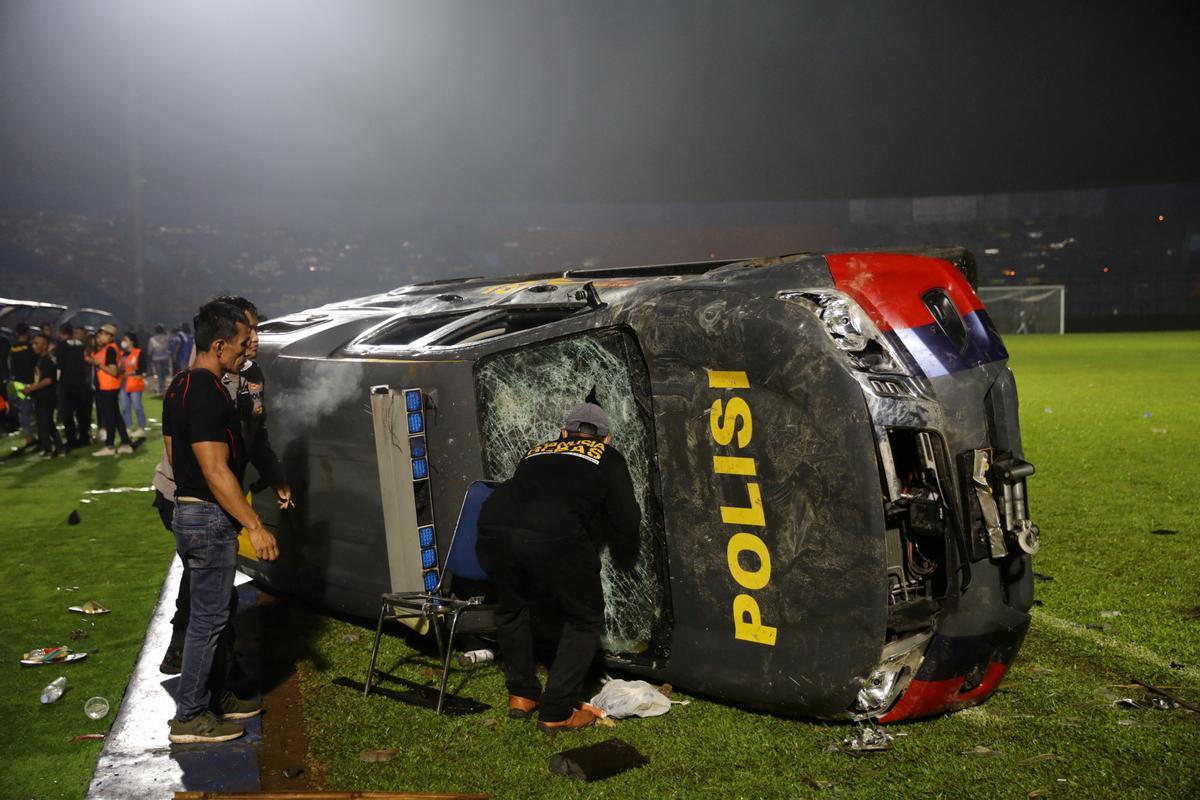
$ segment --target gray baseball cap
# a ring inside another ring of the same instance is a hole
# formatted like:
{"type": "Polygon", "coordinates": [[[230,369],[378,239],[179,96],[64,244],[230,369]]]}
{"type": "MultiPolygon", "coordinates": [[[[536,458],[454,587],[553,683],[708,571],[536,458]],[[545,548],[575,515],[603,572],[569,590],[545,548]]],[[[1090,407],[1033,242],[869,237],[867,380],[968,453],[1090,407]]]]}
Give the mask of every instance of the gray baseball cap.
{"type": "Polygon", "coordinates": [[[607,436],[610,432],[610,420],[606,412],[598,405],[591,403],[583,403],[572,408],[566,417],[563,427],[570,432],[578,432],[579,425],[585,423],[594,426],[599,436],[607,436]]]}

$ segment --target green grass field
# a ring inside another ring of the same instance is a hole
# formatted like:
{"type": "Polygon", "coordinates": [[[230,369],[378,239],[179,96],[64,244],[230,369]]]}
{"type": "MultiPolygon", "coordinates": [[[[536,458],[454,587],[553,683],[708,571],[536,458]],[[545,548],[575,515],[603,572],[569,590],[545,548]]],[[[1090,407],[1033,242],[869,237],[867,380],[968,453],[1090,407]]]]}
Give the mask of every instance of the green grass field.
{"type": "MultiPolygon", "coordinates": [[[[90,449],[42,463],[33,451],[0,461],[0,560],[6,579],[0,583],[0,640],[3,644],[3,663],[0,667],[0,739],[3,765],[0,769],[0,798],[79,798],[85,793],[102,743],[95,741],[69,742],[76,735],[108,731],[126,687],[175,544],[162,526],[146,492],[88,495],[86,490],[148,486],[161,451],[161,437],[155,435],[133,455],[93,458],[90,449]],[[37,646],[64,644],[90,655],[81,662],[61,666],[21,667],[20,654],[37,646]],[[44,706],[39,701],[40,689],[60,674],[68,678],[68,689],[57,703],[44,706]],[[109,699],[112,709],[106,718],[95,722],[83,714],[83,702],[96,694],[109,699]],[[110,609],[111,614],[86,617],[66,610],[91,598],[110,609]],[[71,527],[66,520],[73,509],[80,511],[80,523],[71,527]],[[70,633],[78,628],[88,632],[87,638],[71,642],[70,633]]],[[[10,448],[24,442],[20,435],[0,439],[0,456],[9,456],[10,448]]],[[[147,401],[148,416],[159,418],[159,401],[147,401]]]]}
{"type": "MultiPolygon", "coordinates": [[[[1194,418],[1200,391],[1200,333],[1010,337],[1009,344],[1020,391],[1026,456],[1039,467],[1030,484],[1032,512],[1044,535],[1035,569],[1053,580],[1038,582],[1034,627],[999,692],[981,707],[901,727],[892,751],[861,759],[821,750],[849,732],[847,726],[775,718],[694,699],[663,717],[547,739],[528,724],[505,718],[503,681],[492,666],[454,671],[452,688],[495,707],[482,714],[451,719],[377,695],[367,699],[333,681],[363,679],[372,635],[368,628],[308,611],[295,620],[312,648],[299,667],[310,738],[310,769],[327,789],[486,791],[497,797],[990,797],[1185,798],[1200,796],[1200,713],[1113,708],[1113,699],[1145,695],[1123,686],[1138,678],[1200,702],[1200,557],[1191,472],[1200,437],[1194,418]],[[650,766],[589,787],[547,774],[547,761],[558,750],[615,736],[626,739],[652,758],[650,766]],[[387,763],[363,763],[357,755],[365,749],[397,749],[399,755],[387,763]]],[[[144,451],[116,462],[82,456],[44,463],[25,457],[0,463],[0,543],[9,578],[0,589],[0,630],[12,653],[0,689],[7,724],[0,735],[6,763],[0,797],[80,797],[100,749],[96,743],[67,743],[71,735],[107,728],[84,717],[81,702],[93,693],[119,699],[172,548],[144,494],[103,495],[90,505],[78,505],[84,489],[147,484],[156,453],[144,451]],[[82,624],[90,629],[88,661],[64,668],[74,687],[57,705],[41,707],[36,694],[57,671],[16,667],[20,650],[57,641],[82,624]],[[90,596],[115,609],[93,626],[59,609],[90,596]],[[84,523],[68,528],[65,516],[78,507],[84,523]],[[66,596],[55,587],[75,585],[81,591],[66,596]]],[[[391,636],[384,642],[383,669],[418,683],[434,684],[434,658],[391,636]]]]}

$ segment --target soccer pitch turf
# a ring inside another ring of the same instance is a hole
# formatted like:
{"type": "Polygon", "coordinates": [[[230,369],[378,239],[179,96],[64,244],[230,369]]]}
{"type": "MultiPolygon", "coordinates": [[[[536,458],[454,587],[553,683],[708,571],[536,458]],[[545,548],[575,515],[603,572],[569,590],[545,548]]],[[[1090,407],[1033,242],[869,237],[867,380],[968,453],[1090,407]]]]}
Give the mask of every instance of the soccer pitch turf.
{"type": "MultiPolygon", "coordinates": [[[[998,693],[979,708],[893,728],[900,736],[891,751],[860,760],[822,749],[849,733],[849,727],[760,715],[693,698],[664,717],[548,739],[526,724],[506,720],[502,680],[491,666],[454,671],[451,686],[494,707],[480,715],[441,717],[378,695],[367,698],[332,682],[340,678],[362,679],[370,648],[370,627],[301,610],[292,625],[306,630],[307,652],[299,664],[310,745],[309,767],[327,789],[490,792],[495,797],[795,797],[1200,797],[1200,713],[1114,707],[1118,698],[1144,699],[1136,678],[1196,702],[1200,697],[1200,556],[1191,471],[1200,441],[1194,418],[1200,393],[1200,332],[1176,333],[1010,337],[1007,342],[1018,383],[1025,456],[1038,467],[1029,489],[1032,515],[1043,531],[1043,550],[1035,559],[1037,607],[1031,632],[998,693]],[[650,766],[588,787],[548,775],[546,765],[552,753],[617,735],[651,756],[650,766]],[[397,749],[398,755],[387,763],[362,763],[357,754],[368,749],[397,749]]],[[[93,693],[119,700],[172,548],[144,494],[82,495],[85,489],[147,485],[160,444],[154,436],[135,456],[114,461],[80,456],[42,463],[27,455],[0,463],[0,555],[9,578],[0,589],[0,631],[11,652],[0,686],[0,706],[9,721],[0,734],[5,761],[2,797],[79,797],[88,783],[99,745],[66,741],[74,734],[103,730],[113,717],[91,724],[79,707],[93,693]],[[91,636],[73,645],[92,652],[88,660],[62,670],[77,686],[55,705],[40,706],[37,691],[59,672],[15,666],[20,650],[61,641],[73,627],[86,627],[91,636]],[[94,598],[115,609],[109,616],[91,621],[66,615],[64,606],[94,598]],[[69,528],[65,517],[80,508],[84,522],[69,528]]],[[[434,657],[390,636],[384,642],[382,667],[399,677],[430,685],[434,657]]]]}

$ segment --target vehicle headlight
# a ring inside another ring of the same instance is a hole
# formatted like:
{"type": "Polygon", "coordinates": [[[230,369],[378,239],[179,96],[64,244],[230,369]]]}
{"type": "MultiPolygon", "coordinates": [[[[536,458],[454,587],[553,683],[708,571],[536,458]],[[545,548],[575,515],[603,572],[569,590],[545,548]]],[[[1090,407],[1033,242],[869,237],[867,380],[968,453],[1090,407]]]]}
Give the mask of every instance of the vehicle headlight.
{"type": "Polygon", "coordinates": [[[852,352],[859,352],[866,348],[869,338],[864,334],[865,316],[860,308],[845,298],[836,298],[828,301],[823,307],[820,315],[830,335],[840,349],[852,352]]]}
{"type": "Polygon", "coordinates": [[[820,320],[830,338],[838,349],[843,350],[855,368],[875,373],[908,374],[906,370],[872,320],[854,300],[841,292],[829,289],[782,291],[776,297],[786,301],[796,303],[806,308],[820,320]]]}

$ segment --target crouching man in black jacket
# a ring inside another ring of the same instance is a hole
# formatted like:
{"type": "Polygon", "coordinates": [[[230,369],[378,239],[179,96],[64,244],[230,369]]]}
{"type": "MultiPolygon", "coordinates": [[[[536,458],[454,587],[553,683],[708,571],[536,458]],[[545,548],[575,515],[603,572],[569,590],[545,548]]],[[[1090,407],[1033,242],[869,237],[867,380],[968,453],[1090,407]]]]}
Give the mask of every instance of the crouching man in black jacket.
{"type": "Polygon", "coordinates": [[[526,719],[539,709],[539,729],[549,733],[586,727],[597,717],[581,699],[582,686],[597,652],[604,625],[604,608],[598,548],[607,545],[618,565],[631,564],[637,555],[640,512],[625,457],[611,445],[609,416],[596,404],[585,403],[571,409],[557,439],[537,445],[520,462],[512,478],[497,487],[481,509],[477,556],[492,579],[498,596],[497,637],[504,661],[510,716],[526,719]],[[564,620],[560,642],[543,691],[536,676],[530,613],[534,582],[559,605],[564,620]]]}

